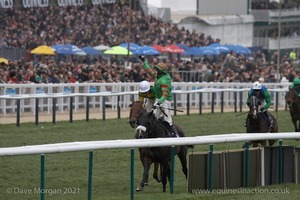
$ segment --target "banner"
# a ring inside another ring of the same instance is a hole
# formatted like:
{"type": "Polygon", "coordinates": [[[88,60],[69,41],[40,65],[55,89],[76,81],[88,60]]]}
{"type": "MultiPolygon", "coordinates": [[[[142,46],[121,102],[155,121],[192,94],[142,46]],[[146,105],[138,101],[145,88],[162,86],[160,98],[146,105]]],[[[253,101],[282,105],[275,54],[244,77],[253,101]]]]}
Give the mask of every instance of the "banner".
{"type": "Polygon", "coordinates": [[[20,7],[27,8],[40,7],[57,6],[63,7],[70,6],[76,6],[91,5],[114,4],[119,3],[123,4],[128,0],[18,0],[20,1],[14,0],[0,0],[0,8],[7,8],[20,7]]]}
{"type": "Polygon", "coordinates": [[[117,3],[117,0],[91,0],[93,5],[108,4],[113,4],[117,3]]]}
{"type": "Polygon", "coordinates": [[[12,8],[13,6],[13,0],[0,0],[0,8],[12,8]]]}
{"type": "Polygon", "coordinates": [[[64,7],[62,6],[82,6],[84,2],[84,0],[57,0],[58,4],[58,6],[64,7]]]}
{"type": "Polygon", "coordinates": [[[24,8],[39,7],[48,7],[49,3],[48,4],[48,0],[22,0],[23,6],[24,8]]]}

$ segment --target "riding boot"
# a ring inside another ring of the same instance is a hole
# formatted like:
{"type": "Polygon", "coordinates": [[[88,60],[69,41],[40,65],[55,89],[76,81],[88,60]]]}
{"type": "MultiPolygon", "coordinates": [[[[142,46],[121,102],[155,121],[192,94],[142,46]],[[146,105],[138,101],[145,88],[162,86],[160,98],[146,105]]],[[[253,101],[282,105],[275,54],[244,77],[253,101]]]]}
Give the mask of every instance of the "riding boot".
{"type": "Polygon", "coordinates": [[[172,125],[171,127],[169,123],[165,121],[164,124],[167,130],[167,135],[170,137],[176,137],[176,131],[174,130],[174,126],[172,125]]]}

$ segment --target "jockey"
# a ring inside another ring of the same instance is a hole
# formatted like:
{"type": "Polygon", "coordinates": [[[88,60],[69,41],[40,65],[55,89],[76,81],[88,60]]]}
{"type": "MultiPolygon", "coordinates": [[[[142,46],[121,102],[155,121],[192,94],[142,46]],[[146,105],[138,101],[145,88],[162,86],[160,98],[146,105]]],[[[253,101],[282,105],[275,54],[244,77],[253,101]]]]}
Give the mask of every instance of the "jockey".
{"type": "Polygon", "coordinates": [[[290,89],[292,89],[299,85],[300,85],[300,79],[298,73],[299,75],[299,70],[297,69],[292,71],[293,81],[291,85],[290,84],[290,89]]]}
{"type": "Polygon", "coordinates": [[[155,101],[155,95],[153,89],[153,85],[149,85],[151,84],[147,81],[142,81],[139,86],[138,101],[140,101],[144,103],[144,106],[147,112],[150,112],[152,109],[154,105],[155,101]]]}
{"type": "Polygon", "coordinates": [[[155,81],[155,83],[153,87],[153,91],[156,97],[154,107],[160,107],[157,109],[155,109],[155,113],[154,113],[157,119],[163,118],[162,119],[167,122],[168,122],[169,127],[166,128],[171,131],[171,135],[175,137],[175,131],[173,125],[173,120],[170,111],[171,101],[173,100],[171,91],[172,89],[171,83],[172,79],[170,75],[168,74],[167,69],[168,71],[168,67],[167,65],[163,63],[159,63],[155,65],[154,64],[155,70],[153,70],[145,59],[144,56],[139,56],[140,60],[144,63],[144,70],[145,68],[147,72],[155,81]]]}
{"type": "Polygon", "coordinates": [[[248,94],[247,103],[248,107],[249,107],[251,103],[250,100],[252,96],[253,96],[257,97],[260,102],[261,107],[260,110],[266,117],[267,121],[268,119],[269,128],[270,130],[273,126],[273,120],[269,114],[268,111],[268,109],[271,104],[271,97],[269,92],[266,87],[257,81],[255,82],[254,82],[248,94]]]}

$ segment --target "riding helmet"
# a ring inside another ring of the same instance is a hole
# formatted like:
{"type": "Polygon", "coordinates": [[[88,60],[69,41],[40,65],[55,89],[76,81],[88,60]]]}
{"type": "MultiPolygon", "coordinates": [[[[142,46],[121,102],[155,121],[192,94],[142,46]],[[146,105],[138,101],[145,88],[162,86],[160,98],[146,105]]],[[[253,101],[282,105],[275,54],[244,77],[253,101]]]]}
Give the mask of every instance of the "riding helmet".
{"type": "Polygon", "coordinates": [[[253,83],[252,89],[255,90],[260,90],[262,88],[261,84],[257,81],[253,83]]]}
{"type": "Polygon", "coordinates": [[[139,92],[143,92],[141,93],[148,92],[150,89],[150,83],[147,81],[142,81],[139,86],[139,92]]]}

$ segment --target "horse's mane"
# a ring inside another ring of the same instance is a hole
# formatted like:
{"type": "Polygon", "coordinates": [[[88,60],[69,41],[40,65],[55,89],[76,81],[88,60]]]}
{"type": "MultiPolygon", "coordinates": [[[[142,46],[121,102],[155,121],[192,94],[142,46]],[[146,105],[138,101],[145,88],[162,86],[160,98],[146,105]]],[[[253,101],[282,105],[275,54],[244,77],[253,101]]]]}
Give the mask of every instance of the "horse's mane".
{"type": "MultiPolygon", "coordinates": [[[[137,113],[142,112],[142,113],[146,111],[145,110],[143,106],[143,102],[141,101],[136,101],[134,102],[133,102],[131,106],[130,113],[129,117],[131,118],[133,113],[137,113]]],[[[139,116],[134,116],[137,117],[139,116]]]]}
{"type": "Polygon", "coordinates": [[[166,134],[166,129],[162,122],[155,117],[154,110],[151,110],[153,111],[143,113],[139,119],[139,124],[147,127],[147,130],[148,134],[150,133],[152,137],[156,138],[157,137],[168,137],[167,132],[166,134]],[[151,128],[150,130],[148,129],[151,128]]]}

